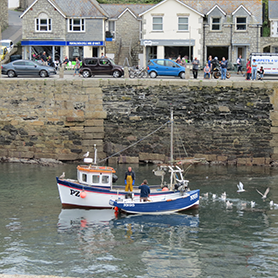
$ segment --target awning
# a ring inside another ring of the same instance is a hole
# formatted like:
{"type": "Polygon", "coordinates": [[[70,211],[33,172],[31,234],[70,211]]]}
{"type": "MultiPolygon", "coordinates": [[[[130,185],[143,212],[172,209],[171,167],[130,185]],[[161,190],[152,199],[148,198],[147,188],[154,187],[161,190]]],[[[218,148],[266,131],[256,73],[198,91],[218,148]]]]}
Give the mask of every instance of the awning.
{"type": "Polygon", "coordinates": [[[104,46],[106,42],[102,41],[60,41],[34,40],[22,40],[21,43],[22,46],[68,46],[104,46]]]}

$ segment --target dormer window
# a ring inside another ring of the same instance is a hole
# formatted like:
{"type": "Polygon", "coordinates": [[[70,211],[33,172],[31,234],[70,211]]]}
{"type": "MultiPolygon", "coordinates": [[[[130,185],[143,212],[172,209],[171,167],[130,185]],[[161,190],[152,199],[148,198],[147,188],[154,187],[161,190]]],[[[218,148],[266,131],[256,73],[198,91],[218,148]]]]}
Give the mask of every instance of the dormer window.
{"type": "Polygon", "coordinates": [[[69,19],[68,22],[68,31],[71,32],[84,32],[85,30],[85,19],[73,18],[75,19],[69,19]]]}
{"type": "Polygon", "coordinates": [[[246,21],[246,17],[237,17],[236,20],[236,30],[239,31],[246,31],[246,24],[247,26],[246,21]]]}
{"type": "Polygon", "coordinates": [[[220,31],[221,29],[221,18],[219,17],[213,17],[215,18],[211,18],[211,30],[214,31],[220,31]]]}
{"type": "Polygon", "coordinates": [[[51,18],[49,18],[47,14],[43,13],[41,13],[38,18],[35,19],[35,30],[38,32],[51,32],[52,30],[52,22],[51,18]]]}

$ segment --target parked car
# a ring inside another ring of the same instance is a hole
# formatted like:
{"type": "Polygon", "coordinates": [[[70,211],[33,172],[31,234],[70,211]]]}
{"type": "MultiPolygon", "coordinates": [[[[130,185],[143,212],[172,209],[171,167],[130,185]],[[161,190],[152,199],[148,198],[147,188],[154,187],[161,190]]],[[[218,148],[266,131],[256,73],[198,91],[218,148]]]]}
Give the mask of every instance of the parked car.
{"type": "Polygon", "coordinates": [[[87,78],[96,75],[111,75],[116,78],[117,78],[121,77],[124,73],[124,68],[120,66],[115,64],[114,61],[108,58],[100,58],[95,57],[91,58],[84,58],[82,61],[82,65],[80,68],[80,74],[85,78],[87,78]]]}
{"type": "Polygon", "coordinates": [[[12,52],[10,51],[12,50],[14,45],[12,41],[13,40],[6,39],[8,40],[1,40],[1,46],[3,46],[7,47],[8,51],[8,52],[12,52]]]}
{"type": "Polygon", "coordinates": [[[2,46],[0,50],[0,56],[1,60],[5,60],[4,59],[8,52],[7,47],[3,46],[2,46]]]}
{"type": "Polygon", "coordinates": [[[56,72],[55,68],[47,66],[45,66],[37,62],[28,60],[17,60],[1,66],[1,71],[3,75],[8,75],[8,77],[15,77],[18,75],[37,75],[41,77],[47,77],[51,75],[52,74],[56,74],[56,72]]]}
{"type": "Polygon", "coordinates": [[[181,66],[175,62],[171,60],[167,59],[151,59],[148,64],[147,69],[148,72],[151,78],[155,78],[158,76],[175,76],[179,77],[183,79],[185,78],[185,67],[181,66]]]}

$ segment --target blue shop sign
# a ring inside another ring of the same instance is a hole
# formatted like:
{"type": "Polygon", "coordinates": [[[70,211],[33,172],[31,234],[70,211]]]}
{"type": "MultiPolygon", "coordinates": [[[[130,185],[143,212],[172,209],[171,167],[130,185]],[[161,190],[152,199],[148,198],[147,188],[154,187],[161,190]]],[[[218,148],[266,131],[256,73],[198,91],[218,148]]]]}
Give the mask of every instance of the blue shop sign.
{"type": "Polygon", "coordinates": [[[102,41],[69,41],[68,40],[67,45],[72,46],[103,46],[104,44],[104,42],[102,41]]]}
{"type": "Polygon", "coordinates": [[[21,43],[22,46],[67,46],[65,45],[72,46],[104,46],[104,42],[102,41],[48,41],[32,40],[28,40],[24,41],[25,40],[21,41],[21,43]]]}

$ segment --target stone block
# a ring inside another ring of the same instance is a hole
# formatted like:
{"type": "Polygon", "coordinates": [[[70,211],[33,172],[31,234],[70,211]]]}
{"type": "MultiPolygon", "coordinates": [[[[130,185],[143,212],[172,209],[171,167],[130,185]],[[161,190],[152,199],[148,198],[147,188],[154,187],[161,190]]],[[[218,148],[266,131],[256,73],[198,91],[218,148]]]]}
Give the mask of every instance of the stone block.
{"type": "Polygon", "coordinates": [[[140,121],[143,119],[139,116],[130,116],[129,119],[131,121],[140,121]]]}
{"type": "Polygon", "coordinates": [[[90,119],[94,118],[95,119],[106,119],[107,117],[107,112],[105,111],[95,111],[97,112],[86,111],[85,114],[86,119],[90,119]]]}
{"type": "Polygon", "coordinates": [[[48,152],[45,152],[41,153],[36,153],[34,154],[34,158],[38,159],[45,158],[49,158],[56,159],[57,157],[58,156],[54,153],[48,152]]]}
{"type": "Polygon", "coordinates": [[[164,154],[152,153],[139,153],[139,160],[142,161],[165,161],[165,156],[164,154]]]}
{"type": "Polygon", "coordinates": [[[78,154],[74,153],[65,154],[63,153],[58,153],[56,157],[57,157],[57,160],[64,161],[73,161],[78,159],[78,154]]]}
{"type": "Polygon", "coordinates": [[[93,120],[86,119],[84,126],[98,126],[102,127],[103,125],[103,119],[91,119],[93,120]]]}
{"type": "Polygon", "coordinates": [[[218,80],[217,82],[217,86],[224,87],[232,87],[233,85],[233,81],[227,79],[225,80],[218,80]]]}
{"type": "Polygon", "coordinates": [[[251,88],[251,82],[246,80],[247,81],[243,80],[242,82],[235,82],[234,80],[233,84],[233,88],[251,88]]]}
{"type": "Polygon", "coordinates": [[[69,128],[72,132],[73,131],[84,132],[84,127],[82,126],[73,126],[69,128]]]}
{"type": "Polygon", "coordinates": [[[219,161],[224,162],[228,160],[228,157],[223,155],[221,156],[217,156],[217,161],[219,161]]]}
{"type": "Polygon", "coordinates": [[[8,150],[6,149],[0,149],[0,157],[5,157],[3,156],[7,157],[8,155],[8,150]]]}
{"type": "Polygon", "coordinates": [[[84,117],[66,117],[66,121],[69,122],[84,122],[85,121],[84,117]]]}
{"type": "Polygon", "coordinates": [[[222,112],[230,112],[230,111],[229,107],[225,106],[219,106],[219,111],[222,112]]]}
{"type": "Polygon", "coordinates": [[[30,151],[9,151],[9,157],[24,158],[33,158],[34,156],[34,152],[30,151]]]}
{"type": "Polygon", "coordinates": [[[252,159],[252,163],[253,165],[257,165],[260,166],[265,165],[265,158],[263,157],[255,157],[252,159]]]}
{"type": "Polygon", "coordinates": [[[94,144],[96,144],[98,146],[102,146],[103,144],[103,140],[83,140],[82,142],[82,146],[84,147],[88,147],[88,146],[93,148],[94,144]]]}
{"type": "Polygon", "coordinates": [[[91,127],[85,126],[84,131],[86,133],[97,133],[102,132],[103,134],[104,130],[103,126],[93,127],[91,127]]]}
{"type": "Polygon", "coordinates": [[[31,121],[29,124],[32,126],[43,126],[44,124],[44,122],[42,121],[31,121]]]}
{"type": "Polygon", "coordinates": [[[271,155],[271,159],[277,161],[278,159],[278,153],[275,153],[271,155]]]}
{"type": "Polygon", "coordinates": [[[271,130],[271,133],[277,134],[278,132],[278,127],[271,127],[270,132],[271,130]]]}
{"type": "Polygon", "coordinates": [[[100,81],[101,80],[92,78],[90,79],[83,79],[82,87],[83,86],[85,88],[90,87],[88,88],[95,87],[99,87],[100,83],[100,81]]]}
{"type": "Polygon", "coordinates": [[[121,164],[139,164],[139,158],[137,157],[124,156],[120,156],[118,159],[118,163],[121,164]]]}
{"type": "Polygon", "coordinates": [[[87,95],[89,95],[91,101],[92,99],[93,98],[102,98],[103,92],[102,94],[102,89],[99,87],[88,87],[90,88],[86,88],[85,91],[87,95]]]}
{"type": "Polygon", "coordinates": [[[237,165],[241,165],[252,166],[252,159],[249,157],[245,157],[247,158],[237,158],[237,165]]]}

